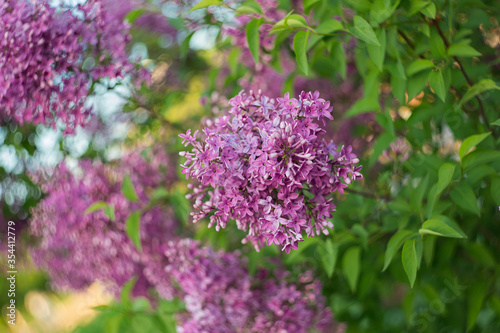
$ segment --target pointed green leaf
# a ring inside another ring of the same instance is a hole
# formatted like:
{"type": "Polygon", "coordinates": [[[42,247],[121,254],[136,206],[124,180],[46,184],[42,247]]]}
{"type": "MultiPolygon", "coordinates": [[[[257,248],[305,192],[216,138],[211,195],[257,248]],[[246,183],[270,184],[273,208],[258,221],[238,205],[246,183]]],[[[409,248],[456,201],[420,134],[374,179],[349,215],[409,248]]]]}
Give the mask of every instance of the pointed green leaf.
{"type": "Polygon", "coordinates": [[[445,188],[449,185],[453,176],[455,168],[455,166],[449,163],[444,163],[440,168],[438,172],[437,194],[438,195],[440,195],[445,188]]]}
{"type": "Polygon", "coordinates": [[[139,251],[142,251],[141,239],[140,234],[140,225],[141,213],[140,211],[136,211],[132,213],[131,213],[127,219],[126,222],[126,232],[127,234],[134,244],[139,251]]]}
{"type": "Polygon", "coordinates": [[[322,244],[322,250],[324,250],[320,252],[320,254],[323,266],[328,277],[331,278],[333,274],[335,267],[338,255],[338,246],[334,245],[332,241],[329,239],[322,244]]]}
{"type": "Polygon", "coordinates": [[[355,102],[351,107],[344,115],[345,118],[353,117],[354,116],[365,113],[370,112],[376,111],[380,111],[380,105],[378,100],[374,98],[362,98],[355,102]]]}
{"type": "Polygon", "coordinates": [[[429,47],[432,54],[435,58],[447,58],[446,48],[444,43],[436,28],[435,30],[434,28],[430,30],[429,47]]]}
{"type": "Polygon", "coordinates": [[[353,35],[358,38],[369,44],[380,46],[380,43],[375,33],[369,23],[360,16],[355,15],[353,18],[354,26],[350,30],[353,35]]]}
{"type": "Polygon", "coordinates": [[[479,165],[483,165],[487,163],[500,161],[500,151],[491,149],[477,149],[471,152],[466,155],[461,162],[464,170],[470,169],[479,165]]]}
{"type": "Polygon", "coordinates": [[[476,57],[481,56],[481,53],[476,50],[471,46],[465,43],[460,43],[458,44],[454,44],[449,47],[447,52],[448,56],[471,57],[476,57]]]}
{"type": "Polygon", "coordinates": [[[446,98],[446,90],[444,81],[442,73],[440,69],[436,71],[432,71],[429,75],[429,83],[431,87],[434,91],[437,96],[444,102],[446,98]]]}
{"type": "Polygon", "coordinates": [[[123,180],[122,187],[122,192],[125,197],[130,201],[134,202],[138,202],[139,200],[138,196],[132,182],[129,174],[126,174],[123,180]]]}
{"type": "Polygon", "coordinates": [[[412,76],[417,73],[421,71],[426,69],[433,68],[434,64],[430,60],[424,59],[418,59],[414,61],[407,67],[406,72],[407,76],[412,76]]]}
{"type": "Polygon", "coordinates": [[[306,75],[308,75],[308,64],[306,51],[308,38],[309,34],[309,31],[300,31],[296,33],[293,42],[294,50],[297,63],[299,67],[304,73],[306,75]]]}
{"type": "Polygon", "coordinates": [[[107,205],[103,210],[104,214],[112,221],[115,221],[115,214],[114,205],[107,205]]]}
{"type": "Polygon", "coordinates": [[[359,276],[360,270],[360,257],[361,251],[360,247],[356,246],[348,249],[345,253],[342,260],[342,266],[343,272],[348,282],[350,288],[352,292],[355,292],[357,288],[357,284],[359,276]]]}
{"type": "Polygon", "coordinates": [[[488,292],[489,284],[487,283],[474,283],[470,289],[467,296],[468,303],[467,320],[467,331],[470,331],[475,325],[478,316],[483,306],[483,304],[488,292]]]}
{"type": "Polygon", "coordinates": [[[109,205],[105,202],[101,201],[97,201],[88,207],[84,212],[84,214],[88,214],[99,210],[103,209],[109,205]]]}
{"type": "Polygon", "coordinates": [[[390,146],[391,142],[395,139],[394,135],[390,132],[384,132],[383,134],[379,135],[379,136],[376,140],[374,145],[373,146],[373,151],[371,155],[370,156],[369,162],[369,166],[372,166],[378,159],[381,153],[390,146]]]}
{"type": "Polygon", "coordinates": [[[235,13],[236,16],[254,14],[263,14],[262,9],[259,3],[255,1],[251,0],[246,0],[240,7],[236,8],[235,13]]]}
{"type": "Polygon", "coordinates": [[[134,24],[137,19],[146,12],[145,11],[144,9],[136,9],[131,11],[124,17],[124,21],[126,21],[130,23],[130,24],[134,24]]]}
{"type": "Polygon", "coordinates": [[[400,249],[403,244],[410,236],[414,235],[413,231],[405,230],[400,230],[392,236],[389,240],[385,253],[384,262],[384,266],[382,271],[385,271],[388,267],[397,251],[400,249]]]}
{"type": "Polygon", "coordinates": [[[497,119],[497,120],[491,123],[491,125],[500,126],[500,119],[497,119]]]}
{"type": "Polygon", "coordinates": [[[131,279],[126,282],[122,289],[120,293],[120,297],[123,304],[124,305],[128,308],[130,308],[131,304],[131,293],[137,281],[137,277],[133,276],[131,279]]]}
{"type": "Polygon", "coordinates": [[[403,267],[408,277],[411,286],[412,288],[416,279],[418,261],[416,247],[416,239],[410,239],[405,242],[403,247],[402,256],[402,261],[403,267]]]}
{"type": "Polygon", "coordinates": [[[428,79],[430,72],[429,70],[425,70],[416,74],[410,78],[408,80],[408,98],[409,102],[411,100],[418,94],[423,90],[428,80],[428,79]]]}
{"type": "Polygon", "coordinates": [[[500,205],[500,178],[496,178],[492,180],[490,190],[491,195],[496,205],[500,205]]]}
{"type": "Polygon", "coordinates": [[[194,6],[188,11],[191,12],[195,10],[206,8],[212,5],[219,5],[223,2],[220,0],[202,0],[194,6]]]}
{"type": "Polygon", "coordinates": [[[463,182],[458,186],[451,192],[450,191],[450,196],[453,202],[461,208],[478,216],[480,216],[480,212],[476,197],[471,187],[467,183],[463,182]]]}
{"type": "Polygon", "coordinates": [[[464,157],[473,147],[474,147],[480,143],[492,133],[488,132],[484,133],[470,136],[464,140],[459,149],[459,156],[462,161],[464,157]]]}
{"type": "Polygon", "coordinates": [[[421,13],[428,17],[432,19],[434,19],[436,15],[436,8],[435,4],[431,2],[429,5],[420,10],[421,13]]]}
{"type": "Polygon", "coordinates": [[[256,65],[259,61],[260,43],[259,28],[261,24],[262,20],[260,19],[254,19],[247,24],[246,29],[246,33],[248,46],[256,65]]]}
{"type": "Polygon", "coordinates": [[[424,234],[428,234],[440,236],[444,237],[459,238],[464,238],[463,232],[459,232],[452,227],[446,223],[440,220],[436,219],[429,219],[423,223],[422,227],[419,231],[419,233],[424,234]]]}
{"type": "Polygon", "coordinates": [[[386,34],[385,29],[381,29],[376,32],[377,37],[380,42],[380,46],[376,46],[371,44],[367,44],[367,47],[368,53],[370,57],[380,71],[383,71],[383,68],[386,50],[386,34]]]}

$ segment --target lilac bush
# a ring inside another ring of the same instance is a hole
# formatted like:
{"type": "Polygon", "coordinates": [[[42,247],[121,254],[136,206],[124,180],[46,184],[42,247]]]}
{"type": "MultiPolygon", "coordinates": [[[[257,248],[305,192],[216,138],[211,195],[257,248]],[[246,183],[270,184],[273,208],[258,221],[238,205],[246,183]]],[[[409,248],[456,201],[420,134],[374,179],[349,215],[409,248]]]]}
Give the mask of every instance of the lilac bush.
{"type": "MultiPolygon", "coordinates": [[[[72,8],[62,5],[58,8],[52,8],[47,0],[33,2],[29,1],[3,1],[0,5],[0,31],[2,35],[0,42],[0,67],[2,71],[0,78],[0,116],[15,119],[18,123],[30,122],[55,126],[57,120],[61,120],[66,126],[65,133],[72,133],[75,128],[85,124],[90,113],[89,107],[85,102],[93,84],[103,78],[114,79],[136,72],[136,66],[128,60],[126,46],[130,39],[128,32],[128,25],[111,13],[107,12],[103,3],[99,0],[89,0],[72,8]]],[[[143,78],[144,72],[140,71],[143,78]]]]}
{"type": "Polygon", "coordinates": [[[63,164],[59,165],[50,179],[38,181],[46,196],[32,212],[31,233],[39,239],[39,244],[30,251],[36,264],[49,272],[54,286],[59,289],[81,290],[98,280],[108,283],[112,289],[123,286],[133,276],[139,277],[133,294],[145,295],[149,285],[143,274],[144,266],[162,251],[162,246],[175,236],[177,222],[171,209],[156,205],[149,208],[143,208],[149,201],[151,190],[161,186],[170,186],[174,180],[170,175],[174,174],[175,167],[162,149],[156,149],[149,154],[149,161],[136,152],[127,155],[114,165],[84,160],[80,162],[81,174],[77,175],[63,164]],[[125,222],[130,213],[142,209],[140,236],[143,244],[142,252],[138,251],[125,231],[125,222]],[[139,198],[139,202],[132,202],[126,199],[121,191],[122,179],[128,173],[139,198]],[[115,221],[111,220],[102,210],[84,214],[85,210],[99,200],[114,206],[115,221]],[[168,166],[167,171],[161,169],[168,166]]]}
{"type": "Polygon", "coordinates": [[[258,250],[263,244],[279,244],[286,253],[298,248],[298,242],[303,240],[303,231],[309,237],[322,233],[326,234],[333,225],[330,219],[335,208],[332,195],[337,190],[340,194],[354,180],[362,178],[358,159],[350,146],[342,146],[339,152],[335,143],[323,139],[325,119],[333,120],[331,103],[319,97],[319,93],[303,92],[295,99],[286,94],[283,98],[270,98],[259,92],[241,93],[229,101],[231,107],[225,115],[207,122],[201,142],[196,139],[198,131],[181,134],[185,146],[193,145],[192,151],[179,153],[187,159],[181,168],[186,177],[198,180],[199,184],[190,186],[194,192],[187,197],[194,200],[195,212],[191,213],[194,223],[209,216],[209,226],[215,226],[217,231],[226,227],[229,220],[235,220],[237,228],[249,233],[242,242],[251,241],[258,250]]]}
{"type": "MultiPolygon", "coordinates": [[[[201,247],[199,243],[190,239],[183,239],[178,241],[170,241],[161,262],[157,262],[145,272],[153,279],[158,291],[168,291],[163,297],[171,297],[172,286],[178,286],[176,295],[185,302],[186,312],[178,314],[177,331],[181,333],[217,332],[225,333],[240,332],[297,332],[331,332],[334,325],[332,315],[325,303],[325,299],[321,294],[321,283],[313,279],[311,273],[304,273],[297,284],[289,283],[287,274],[278,270],[272,276],[269,272],[262,270],[252,277],[246,272],[244,260],[236,253],[229,253],[221,251],[215,251],[207,247],[201,247]]],[[[338,325],[335,332],[344,332],[344,326],[338,325]]]]}

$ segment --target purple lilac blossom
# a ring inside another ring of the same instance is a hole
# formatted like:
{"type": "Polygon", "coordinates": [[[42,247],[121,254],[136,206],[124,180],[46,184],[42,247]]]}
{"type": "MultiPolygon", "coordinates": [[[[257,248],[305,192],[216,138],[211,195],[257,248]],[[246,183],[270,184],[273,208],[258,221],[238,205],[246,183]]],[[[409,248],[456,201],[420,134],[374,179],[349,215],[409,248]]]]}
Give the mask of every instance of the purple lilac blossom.
{"type": "Polygon", "coordinates": [[[192,135],[190,130],[185,134],[181,134],[185,146],[193,145],[192,151],[179,153],[187,159],[181,168],[187,178],[197,179],[199,185],[189,184],[193,192],[187,196],[194,200],[195,212],[191,213],[194,222],[210,217],[209,227],[214,226],[217,231],[226,227],[229,220],[235,220],[237,228],[249,233],[242,242],[251,241],[257,250],[264,244],[279,244],[286,253],[298,248],[298,242],[303,241],[303,231],[309,237],[325,233],[334,226],[330,220],[335,209],[332,194],[337,191],[341,193],[354,180],[362,178],[358,159],[350,146],[343,146],[338,152],[336,144],[323,140],[325,119],[332,119],[330,102],[320,98],[318,92],[301,93],[297,99],[286,94],[283,98],[270,98],[259,92],[241,93],[229,101],[231,107],[225,115],[207,122],[201,141],[197,141],[198,130],[192,135]]]}
{"type": "MultiPolygon", "coordinates": [[[[106,11],[103,3],[99,0],[89,0],[72,8],[62,5],[58,8],[52,8],[47,0],[35,1],[1,1],[0,7],[0,66],[2,70],[0,77],[0,116],[11,117],[20,123],[27,122],[39,123],[55,126],[58,119],[66,125],[65,133],[73,133],[76,127],[84,125],[88,120],[91,110],[85,102],[93,83],[103,78],[114,79],[136,72],[136,66],[129,61],[126,46],[130,39],[128,32],[129,26],[106,11]]],[[[139,71],[141,79],[146,77],[144,70],[139,71]]]]}
{"type": "Polygon", "coordinates": [[[115,291],[135,275],[139,278],[134,289],[134,295],[147,295],[147,290],[150,286],[143,274],[145,265],[163,251],[164,244],[175,237],[177,222],[171,209],[156,205],[148,209],[144,209],[141,216],[141,228],[142,252],[138,251],[125,232],[125,221],[131,213],[142,208],[147,204],[151,191],[160,186],[170,186],[174,180],[170,175],[175,174],[175,166],[161,148],[157,147],[145,158],[138,153],[131,153],[113,165],[85,160],[80,162],[81,175],[76,174],[68,169],[64,163],[60,164],[51,178],[42,180],[43,176],[38,175],[42,190],[46,193],[46,197],[33,209],[30,227],[31,233],[39,238],[39,244],[30,251],[36,265],[48,271],[54,286],[58,289],[82,290],[97,280],[105,282],[115,291]],[[121,190],[122,179],[128,173],[139,198],[139,202],[131,202],[124,197],[121,190]],[[115,222],[111,220],[102,210],[85,214],[85,210],[94,203],[102,201],[114,206],[115,222]],[[168,166],[168,170],[161,169],[168,166]]]}
{"type": "Polygon", "coordinates": [[[185,302],[186,312],[178,314],[177,331],[183,333],[217,332],[224,333],[246,332],[250,333],[267,332],[292,332],[296,333],[309,332],[332,332],[333,327],[338,332],[343,332],[346,326],[334,324],[331,312],[325,304],[325,298],[321,295],[321,283],[313,278],[309,272],[304,274],[298,283],[290,283],[287,273],[276,270],[273,277],[268,271],[261,270],[253,277],[245,270],[246,265],[238,253],[228,253],[221,251],[215,251],[207,247],[201,247],[198,242],[190,239],[184,239],[177,241],[170,241],[164,255],[162,263],[156,262],[156,267],[146,272],[155,279],[157,290],[168,290],[166,297],[170,297],[170,290],[174,284],[178,287],[175,296],[179,297],[185,302]]]}

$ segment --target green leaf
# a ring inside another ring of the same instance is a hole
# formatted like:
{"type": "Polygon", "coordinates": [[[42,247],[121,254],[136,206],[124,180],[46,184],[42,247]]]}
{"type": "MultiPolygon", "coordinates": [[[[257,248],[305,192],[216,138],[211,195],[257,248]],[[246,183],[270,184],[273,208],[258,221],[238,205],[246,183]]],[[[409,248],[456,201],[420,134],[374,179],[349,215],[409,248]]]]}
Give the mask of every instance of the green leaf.
{"type": "Polygon", "coordinates": [[[189,34],[183,41],[180,48],[180,54],[183,59],[185,59],[188,54],[190,42],[194,33],[195,32],[193,32],[189,34]]]}
{"type": "Polygon", "coordinates": [[[369,23],[360,16],[355,15],[353,18],[354,23],[354,27],[350,31],[354,36],[360,39],[369,44],[380,46],[380,42],[379,42],[375,33],[369,23]]]}
{"type": "Polygon", "coordinates": [[[355,292],[357,288],[357,284],[359,276],[360,270],[360,258],[361,250],[359,246],[355,246],[348,249],[345,253],[342,260],[342,266],[344,274],[347,279],[350,288],[352,292],[355,292]]]}
{"type": "Polygon", "coordinates": [[[87,208],[84,212],[84,214],[88,214],[99,210],[103,209],[109,205],[105,202],[101,201],[97,201],[87,208]]]}
{"type": "Polygon", "coordinates": [[[290,14],[292,15],[288,15],[285,19],[285,24],[287,27],[296,28],[309,28],[306,20],[303,16],[296,14],[290,14]]]}
{"type": "Polygon", "coordinates": [[[103,208],[103,211],[106,216],[112,221],[115,221],[115,214],[114,205],[107,205],[107,206],[103,208]]]}
{"type": "Polygon", "coordinates": [[[331,62],[333,66],[338,72],[340,76],[344,79],[346,78],[347,72],[347,64],[345,55],[344,50],[341,43],[335,42],[337,43],[333,43],[330,53],[331,57],[331,62]]]}
{"type": "Polygon", "coordinates": [[[436,8],[435,4],[431,2],[429,5],[420,10],[421,13],[430,18],[433,19],[436,17],[436,8]]]}
{"type": "Polygon", "coordinates": [[[487,137],[492,133],[489,132],[470,136],[464,140],[459,149],[459,156],[462,161],[464,157],[473,147],[474,147],[480,143],[487,137]]]}
{"type": "Polygon", "coordinates": [[[465,156],[461,162],[464,170],[470,169],[478,165],[483,165],[495,161],[497,162],[500,161],[500,151],[496,150],[488,149],[477,149],[469,153],[465,156]]]}
{"type": "Polygon", "coordinates": [[[497,120],[491,123],[491,125],[500,126],[500,119],[497,119],[497,120]]]}
{"type": "Polygon", "coordinates": [[[370,157],[368,165],[371,166],[375,163],[382,152],[389,147],[391,143],[394,139],[395,138],[393,134],[389,132],[385,132],[379,136],[376,140],[374,145],[373,146],[373,151],[370,157]]]}
{"type": "Polygon", "coordinates": [[[353,117],[354,116],[365,113],[369,112],[380,111],[380,105],[377,99],[371,98],[362,98],[355,102],[352,106],[344,115],[345,118],[353,117]]]}
{"type": "Polygon", "coordinates": [[[475,325],[478,316],[483,306],[484,301],[488,292],[489,284],[478,281],[473,284],[467,296],[468,303],[467,320],[467,331],[470,331],[475,325]]]}
{"type": "Polygon", "coordinates": [[[368,53],[370,57],[380,71],[383,71],[383,68],[386,50],[386,34],[385,29],[381,29],[376,32],[377,37],[380,42],[380,46],[376,46],[368,43],[367,47],[368,53]]]}
{"type": "Polygon", "coordinates": [[[126,282],[122,289],[120,293],[120,297],[123,304],[124,305],[128,308],[130,308],[131,304],[131,300],[130,295],[131,297],[131,292],[133,289],[137,281],[137,277],[134,276],[129,280],[126,282]]]}
{"type": "Polygon", "coordinates": [[[406,72],[407,76],[413,76],[413,75],[426,69],[433,68],[434,64],[430,60],[424,59],[418,59],[414,61],[407,67],[406,72]]]}
{"type": "Polygon", "coordinates": [[[337,20],[331,19],[324,21],[319,25],[317,26],[316,31],[316,32],[324,34],[329,34],[335,32],[335,31],[344,30],[344,28],[341,22],[337,20]]]}
{"type": "Polygon", "coordinates": [[[251,0],[248,0],[243,3],[240,7],[236,8],[235,13],[236,16],[254,14],[263,14],[262,9],[259,3],[255,1],[251,0]]]}
{"type": "Polygon", "coordinates": [[[392,92],[394,96],[402,106],[406,103],[405,95],[406,89],[406,80],[394,75],[391,75],[390,82],[392,92]]]}
{"type": "Polygon", "coordinates": [[[408,2],[411,4],[410,9],[408,15],[411,16],[417,13],[426,7],[429,3],[428,1],[418,0],[412,0],[408,2]]]}
{"type": "MultiPolygon", "coordinates": [[[[458,105],[458,109],[459,108],[465,103],[479,94],[485,91],[494,89],[496,90],[500,90],[500,88],[493,80],[489,79],[483,79],[470,88],[465,94],[458,105]]],[[[500,126],[500,119],[495,122],[497,126],[500,126]]]]}
{"type": "Polygon", "coordinates": [[[122,185],[122,192],[125,197],[130,201],[134,202],[138,202],[139,200],[138,196],[132,182],[129,174],[126,174],[123,180],[122,185]]]}
{"type": "Polygon", "coordinates": [[[481,53],[479,52],[469,45],[465,43],[460,43],[458,44],[454,44],[449,47],[447,52],[448,56],[471,57],[476,57],[481,56],[481,53]]]}
{"type": "Polygon", "coordinates": [[[409,102],[411,100],[418,94],[423,90],[428,80],[429,75],[430,71],[428,70],[424,70],[415,75],[408,79],[408,98],[409,102]]]}
{"type": "Polygon", "coordinates": [[[218,5],[222,4],[222,1],[220,0],[202,0],[194,6],[188,11],[191,12],[195,10],[206,8],[212,5],[218,5]]]}
{"type": "Polygon", "coordinates": [[[419,231],[419,233],[424,234],[428,234],[440,236],[444,237],[459,238],[464,238],[463,233],[457,231],[449,225],[441,220],[435,219],[429,219],[423,223],[422,227],[419,231]]]}
{"type": "Polygon", "coordinates": [[[297,63],[299,67],[304,73],[306,75],[308,75],[308,64],[306,51],[308,38],[309,34],[309,31],[300,31],[296,33],[293,42],[294,50],[297,63]]]}
{"type": "Polygon", "coordinates": [[[332,241],[328,239],[322,244],[322,249],[324,250],[320,252],[320,255],[323,266],[328,277],[331,278],[333,274],[335,267],[338,255],[338,246],[334,245],[332,241]]]}
{"type": "MultiPolygon", "coordinates": [[[[323,22],[315,29],[317,33],[326,34],[330,34],[336,31],[342,30],[344,29],[342,23],[336,20],[331,19],[323,22]]],[[[307,46],[307,51],[308,51],[318,42],[325,36],[321,35],[313,35],[310,39],[307,46]]]]}
{"type": "Polygon", "coordinates": [[[130,11],[125,17],[124,20],[130,23],[130,24],[134,24],[135,22],[140,16],[144,14],[144,9],[138,9],[130,11]]]}
{"type": "Polygon", "coordinates": [[[304,0],[304,10],[305,14],[309,14],[310,10],[315,6],[321,2],[320,0],[304,0]]]}
{"type": "Polygon", "coordinates": [[[492,180],[490,190],[491,195],[496,205],[500,205],[500,178],[496,178],[492,180]]]}
{"type": "Polygon", "coordinates": [[[132,213],[131,213],[127,219],[126,222],[126,232],[129,237],[133,243],[140,252],[142,251],[141,239],[140,234],[140,227],[141,213],[140,211],[136,211],[132,213]]]}
{"type": "Polygon", "coordinates": [[[440,168],[438,172],[437,194],[439,196],[442,192],[449,184],[451,181],[454,173],[455,167],[455,166],[449,163],[444,163],[440,168]]]}
{"type": "Polygon", "coordinates": [[[287,16],[276,23],[273,26],[270,31],[270,34],[277,32],[281,30],[288,29],[292,28],[299,29],[303,28],[313,30],[308,26],[307,22],[303,16],[296,14],[291,14],[291,11],[287,16]]]}
{"type": "Polygon", "coordinates": [[[400,230],[393,235],[389,240],[385,253],[384,262],[384,266],[382,271],[385,271],[388,267],[397,251],[400,249],[403,244],[410,236],[414,235],[414,232],[407,230],[400,230]]]}
{"type": "Polygon", "coordinates": [[[418,261],[416,247],[416,239],[410,239],[405,242],[403,247],[402,256],[402,261],[403,267],[408,277],[411,286],[412,288],[416,279],[418,261]]]}
{"type": "Polygon", "coordinates": [[[438,71],[432,71],[429,75],[429,83],[431,87],[434,91],[437,96],[444,102],[446,98],[446,90],[444,81],[442,73],[440,69],[436,70],[438,71]]]}
{"type": "Polygon", "coordinates": [[[429,47],[432,54],[435,58],[447,58],[447,54],[445,45],[439,34],[436,29],[430,29],[429,47]]]}
{"type": "Polygon", "coordinates": [[[458,186],[454,190],[450,192],[450,196],[453,202],[461,208],[478,216],[480,216],[480,212],[477,201],[476,197],[471,187],[467,183],[463,182],[458,186]]]}
{"type": "Polygon", "coordinates": [[[395,3],[391,5],[391,1],[381,0],[375,0],[370,9],[370,21],[373,26],[377,26],[383,22],[391,16],[399,4],[400,0],[395,1],[395,3]]]}
{"type": "Polygon", "coordinates": [[[254,19],[247,24],[246,28],[247,44],[248,42],[249,49],[256,64],[259,62],[260,43],[259,28],[261,24],[262,20],[260,19],[254,19]]]}
{"type": "Polygon", "coordinates": [[[437,238],[437,237],[431,235],[427,235],[423,241],[423,256],[427,265],[431,266],[433,259],[434,255],[434,251],[437,238]]]}
{"type": "Polygon", "coordinates": [[[421,177],[420,181],[415,189],[411,191],[410,196],[410,204],[413,210],[420,213],[422,210],[422,201],[424,196],[427,192],[427,190],[429,179],[429,174],[426,174],[422,179],[421,177]]]}

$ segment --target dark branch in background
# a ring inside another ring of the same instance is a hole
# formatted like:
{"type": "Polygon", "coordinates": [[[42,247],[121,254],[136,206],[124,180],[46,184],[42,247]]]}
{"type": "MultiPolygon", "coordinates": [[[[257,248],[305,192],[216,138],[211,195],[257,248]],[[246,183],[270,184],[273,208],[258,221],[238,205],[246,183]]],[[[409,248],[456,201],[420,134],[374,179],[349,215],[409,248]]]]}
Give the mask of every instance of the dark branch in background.
{"type": "MultiPolygon", "coordinates": [[[[415,50],[415,46],[411,40],[408,37],[402,30],[398,29],[398,33],[405,41],[412,50],[415,50]]],[[[419,58],[425,59],[426,58],[422,55],[419,55],[419,58]]]]}
{"type": "MultiPolygon", "coordinates": [[[[482,102],[478,95],[476,95],[475,98],[477,100],[479,107],[479,112],[484,121],[487,128],[493,134],[495,138],[497,137],[496,133],[493,131],[486,116],[483,103],[482,102]]],[[[439,24],[439,20],[435,19],[431,22],[436,28],[447,49],[448,49],[450,45],[439,24]]],[[[468,84],[472,87],[474,83],[470,78],[466,72],[464,67],[460,61],[457,56],[453,56],[453,58],[458,65],[462,73],[468,84]]]]}

